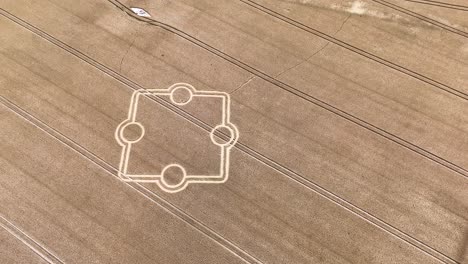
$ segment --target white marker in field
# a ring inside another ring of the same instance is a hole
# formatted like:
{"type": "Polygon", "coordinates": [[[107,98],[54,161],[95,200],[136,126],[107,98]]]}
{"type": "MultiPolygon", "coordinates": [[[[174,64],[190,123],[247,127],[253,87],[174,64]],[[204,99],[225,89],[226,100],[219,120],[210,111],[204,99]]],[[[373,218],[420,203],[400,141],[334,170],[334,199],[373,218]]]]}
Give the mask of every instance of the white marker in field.
{"type": "Polygon", "coordinates": [[[135,14],[141,17],[146,17],[150,18],[151,17],[149,13],[144,10],[140,8],[132,7],[134,8],[130,8],[135,14]]]}
{"type": "Polygon", "coordinates": [[[228,179],[229,171],[229,167],[230,149],[234,146],[238,139],[239,133],[237,128],[234,124],[230,123],[230,97],[228,93],[213,91],[198,91],[191,85],[184,83],[177,83],[166,89],[141,89],[134,92],[131,98],[128,114],[128,118],[118,125],[115,132],[115,138],[122,148],[118,174],[121,180],[128,182],[154,182],[163,190],[167,192],[173,193],[181,191],[187,187],[189,183],[223,183],[228,179]],[[140,142],[145,136],[145,128],[137,119],[138,104],[141,96],[149,96],[168,97],[168,101],[177,106],[182,106],[190,103],[194,97],[219,98],[222,102],[222,116],[220,122],[211,131],[208,136],[212,143],[219,147],[220,157],[219,172],[214,175],[193,175],[187,172],[185,168],[179,164],[167,164],[159,173],[153,174],[132,174],[128,173],[128,166],[131,149],[133,144],[140,142]],[[171,183],[166,179],[167,169],[178,169],[182,176],[179,182],[175,183],[171,183]],[[130,127],[138,127],[140,131],[140,135],[136,138],[129,138],[125,136],[124,131],[130,127]],[[183,102],[177,102],[173,96],[180,92],[184,92],[189,95],[187,100],[183,102]],[[222,130],[229,131],[229,136],[223,134],[222,130]],[[224,141],[216,141],[216,138],[220,138],[224,141]]]}

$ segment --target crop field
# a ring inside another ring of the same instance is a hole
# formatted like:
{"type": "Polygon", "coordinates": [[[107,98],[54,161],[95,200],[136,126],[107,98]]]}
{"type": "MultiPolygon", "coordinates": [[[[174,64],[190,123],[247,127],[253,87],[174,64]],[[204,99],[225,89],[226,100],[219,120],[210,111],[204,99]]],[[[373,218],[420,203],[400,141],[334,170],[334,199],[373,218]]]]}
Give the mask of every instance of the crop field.
{"type": "Polygon", "coordinates": [[[334,263],[429,263],[468,264],[468,1],[464,0],[101,0],[0,0],[0,263],[334,263]]]}

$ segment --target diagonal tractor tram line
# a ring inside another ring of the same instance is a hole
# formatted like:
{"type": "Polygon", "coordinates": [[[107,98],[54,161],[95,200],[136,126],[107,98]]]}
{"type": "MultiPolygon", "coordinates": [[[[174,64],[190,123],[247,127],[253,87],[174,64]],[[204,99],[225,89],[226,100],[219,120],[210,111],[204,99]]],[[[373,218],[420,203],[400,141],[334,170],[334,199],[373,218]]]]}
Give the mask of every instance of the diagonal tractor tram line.
{"type": "MultiPolygon", "coordinates": [[[[415,18],[421,20],[448,31],[463,37],[468,38],[468,33],[464,31],[431,18],[405,8],[390,2],[383,0],[372,0],[372,1],[405,14],[415,18]]],[[[456,7],[445,5],[438,4],[439,7],[443,7],[447,8],[456,9],[460,11],[468,11],[468,7],[459,6],[461,7],[456,7]]],[[[420,1],[409,1],[428,5],[428,2],[424,2],[420,1]]],[[[433,4],[434,6],[437,4],[433,4]]]]}
{"type": "MultiPolygon", "coordinates": [[[[462,99],[468,100],[468,94],[462,91],[460,91],[443,83],[438,81],[412,70],[371,53],[334,37],[309,26],[279,13],[265,6],[250,0],[238,0],[245,4],[260,11],[261,12],[274,17],[279,20],[298,28],[304,31],[319,37],[368,59],[378,63],[411,77],[444,91],[449,93],[462,99]]],[[[109,0],[113,2],[117,0],[109,0]]]]}
{"type": "MultiPolygon", "coordinates": [[[[193,217],[157,193],[149,189],[140,183],[130,182],[123,182],[148,199],[166,211],[184,222],[207,237],[247,263],[263,263],[250,254],[193,217]]],[[[108,174],[119,180],[118,169],[103,159],[68,137],[59,131],[51,127],[44,122],[1,95],[0,96],[0,104],[34,126],[74,151],[82,157],[88,160],[102,169],[108,174]]]]}
{"type": "Polygon", "coordinates": [[[414,3],[427,5],[431,6],[440,7],[457,10],[462,11],[468,11],[468,7],[460,5],[452,4],[444,2],[434,1],[416,0],[403,0],[405,1],[414,3]]]}
{"type": "MultiPolygon", "coordinates": [[[[381,219],[317,184],[306,177],[260,153],[241,142],[238,142],[234,147],[254,159],[279,172],[294,181],[353,214],[361,219],[404,242],[420,250],[424,253],[441,262],[446,263],[458,263],[457,261],[416,238],[409,235],[381,219]]],[[[80,59],[109,76],[122,83],[128,88],[134,90],[145,89],[142,86],[102,64],[85,54],[21,19],[0,8],[0,14],[46,40],[80,59]]],[[[255,258],[215,232],[203,224],[155,193],[138,184],[132,187],[150,199],[156,199],[156,203],[160,204],[170,212],[182,219],[227,248],[248,262],[260,262],[255,258]]],[[[95,154],[69,139],[64,135],[49,126],[27,112],[1,96],[0,97],[0,102],[12,111],[26,119],[30,122],[37,126],[41,126],[42,130],[81,154],[91,161],[114,175],[116,169],[95,154]]],[[[212,127],[189,113],[179,108],[156,96],[151,96],[149,98],[209,133],[212,129],[212,127]]],[[[224,134],[225,140],[229,137],[224,134]]],[[[123,9],[128,11],[125,6],[123,9]]]]}
{"type": "MultiPolygon", "coordinates": [[[[1,213],[0,216],[0,228],[3,228],[5,230],[21,242],[36,254],[42,259],[48,263],[58,264],[62,264],[64,263],[56,254],[52,252],[39,242],[27,234],[21,229],[13,223],[5,218],[1,213]]],[[[10,252],[13,253],[15,252],[10,252]]]]}
{"type": "Polygon", "coordinates": [[[184,39],[239,67],[256,76],[272,84],[277,87],[286,91],[308,102],[318,106],[338,116],[363,128],[371,131],[401,146],[417,153],[449,169],[468,179],[468,169],[462,167],[444,158],[422,148],[396,135],[374,125],[360,118],[346,112],[320,99],[310,95],[275,78],[219,50],[200,40],[195,38],[184,32],[164,23],[144,17],[140,17],[133,13],[128,7],[116,0],[107,0],[132,17],[138,20],[164,29],[175,34],[184,39]]]}

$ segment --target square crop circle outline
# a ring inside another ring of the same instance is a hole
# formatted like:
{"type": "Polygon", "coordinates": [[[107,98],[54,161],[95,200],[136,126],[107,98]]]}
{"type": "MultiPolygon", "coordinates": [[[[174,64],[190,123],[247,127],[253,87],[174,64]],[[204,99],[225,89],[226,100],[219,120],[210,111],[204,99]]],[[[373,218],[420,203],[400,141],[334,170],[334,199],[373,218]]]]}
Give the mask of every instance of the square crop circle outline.
{"type": "Polygon", "coordinates": [[[223,183],[227,181],[229,172],[229,166],[230,150],[236,143],[239,136],[239,132],[236,126],[230,122],[230,97],[228,93],[215,91],[198,91],[192,85],[185,83],[176,83],[166,89],[141,89],[137,90],[132,94],[127,118],[116,127],[115,134],[115,139],[122,148],[118,174],[121,180],[128,182],[154,182],[164,191],[171,193],[182,191],[191,183],[223,183]],[[171,103],[177,106],[182,106],[190,103],[194,97],[220,98],[222,101],[222,117],[220,123],[213,128],[209,134],[211,142],[220,148],[220,160],[219,173],[215,175],[189,175],[184,167],[176,163],[166,165],[159,174],[128,174],[128,164],[132,145],[138,143],[145,135],[145,129],[143,125],[136,120],[139,101],[141,96],[168,96],[171,103]],[[167,181],[166,176],[169,169],[177,169],[182,176],[180,181],[174,184],[167,181]],[[124,135],[124,131],[130,127],[137,127],[141,134],[136,138],[128,138],[124,135]],[[222,142],[216,140],[221,132],[221,128],[230,132],[229,140],[222,142]],[[175,96],[182,91],[188,94],[188,98],[182,102],[176,101],[175,96]]]}

